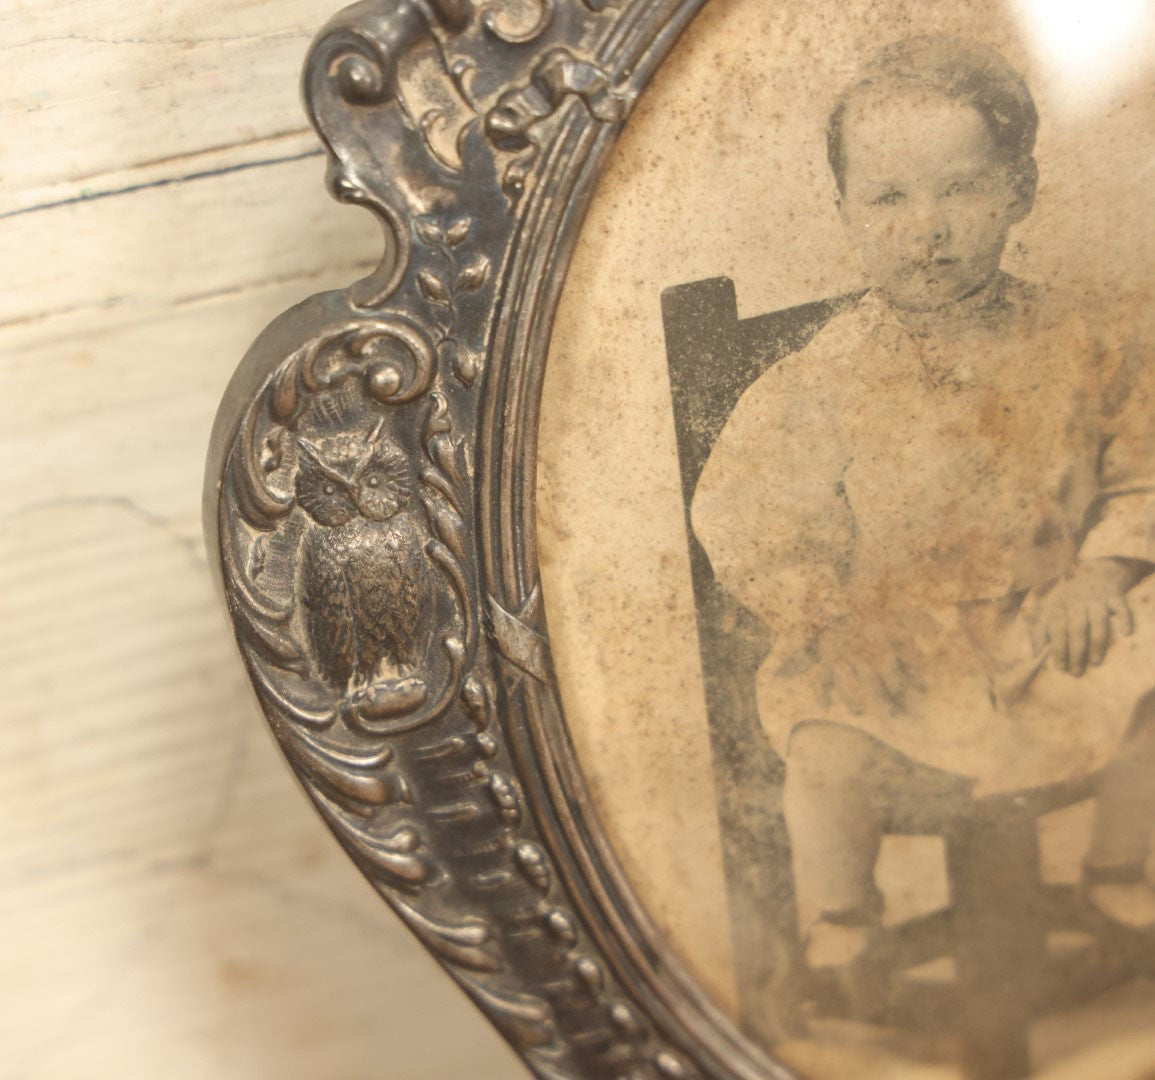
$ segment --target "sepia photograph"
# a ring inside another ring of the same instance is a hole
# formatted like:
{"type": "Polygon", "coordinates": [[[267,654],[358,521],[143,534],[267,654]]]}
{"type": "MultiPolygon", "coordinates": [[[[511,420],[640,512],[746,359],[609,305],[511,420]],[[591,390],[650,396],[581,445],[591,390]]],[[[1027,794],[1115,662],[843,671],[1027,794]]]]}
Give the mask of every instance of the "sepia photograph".
{"type": "Polygon", "coordinates": [[[987,0],[976,4],[708,7],[661,72],[617,150],[574,259],[547,368],[539,481],[543,575],[567,719],[599,810],[634,888],[682,958],[744,1033],[808,1076],[1147,1077],[1155,1070],[1155,575],[1155,341],[1150,310],[1151,11],[1067,17],[1057,7],[987,0]]]}

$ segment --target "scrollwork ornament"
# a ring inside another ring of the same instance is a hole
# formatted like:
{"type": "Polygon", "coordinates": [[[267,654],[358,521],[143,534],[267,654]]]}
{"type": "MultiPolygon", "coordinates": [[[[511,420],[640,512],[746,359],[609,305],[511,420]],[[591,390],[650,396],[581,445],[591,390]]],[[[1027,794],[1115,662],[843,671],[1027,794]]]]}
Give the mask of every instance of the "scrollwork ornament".
{"type": "Polygon", "coordinates": [[[644,919],[604,842],[565,737],[534,559],[531,485],[538,379],[559,280],[597,169],[635,97],[702,0],[534,0],[523,23],[497,3],[478,10],[470,0],[364,0],[334,17],[314,42],[304,73],[305,106],[329,155],[329,188],[339,200],[368,208],[384,226],[385,248],[378,270],[348,288],[316,296],[281,316],[254,344],[225,396],[214,433],[206,484],[206,531],[243,661],[283,754],[328,826],[377,891],[541,1077],[622,1080],[755,1075],[752,1056],[687,989],[676,958],[644,919]],[[459,163],[448,161],[430,141],[460,104],[459,163]],[[423,96],[449,102],[415,115],[408,101],[423,96]]]}
{"type": "Polygon", "coordinates": [[[527,22],[519,28],[516,24],[507,21],[506,4],[493,4],[486,8],[482,17],[485,29],[496,38],[510,44],[523,44],[534,41],[541,37],[549,27],[554,15],[556,0],[533,0],[531,11],[527,22]]]}

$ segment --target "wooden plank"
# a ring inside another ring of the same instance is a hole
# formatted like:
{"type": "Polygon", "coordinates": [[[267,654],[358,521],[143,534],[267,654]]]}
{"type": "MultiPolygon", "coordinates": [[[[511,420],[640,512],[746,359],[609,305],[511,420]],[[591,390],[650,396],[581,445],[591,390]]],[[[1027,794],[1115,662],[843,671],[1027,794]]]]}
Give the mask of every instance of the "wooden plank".
{"type": "Polygon", "coordinates": [[[65,499],[27,509],[0,522],[0,669],[6,676],[0,743],[0,952],[10,977],[0,989],[0,1075],[9,1080],[200,1078],[424,1077],[517,1075],[497,1038],[360,878],[306,804],[262,729],[232,649],[203,563],[165,520],[143,513],[127,498],[65,499]]]}
{"type": "Polygon", "coordinates": [[[123,173],[140,168],[162,169],[172,177],[194,171],[197,155],[231,151],[239,161],[261,155],[260,144],[272,137],[305,136],[307,125],[298,99],[297,76],[310,40],[335,8],[324,0],[171,0],[161,5],[126,5],[113,0],[23,0],[0,16],[0,121],[5,135],[0,147],[0,214],[124,185],[123,173]]]}
{"type": "Polygon", "coordinates": [[[370,270],[380,249],[379,229],[368,214],[332,203],[319,185],[320,162],[310,160],[86,203],[10,219],[0,231],[0,263],[21,267],[10,288],[0,295],[0,397],[25,406],[13,410],[0,435],[0,450],[8,460],[35,463],[14,473],[0,494],[0,516],[33,502],[119,493],[135,500],[150,513],[180,518],[182,534],[199,541],[197,493],[212,414],[234,367],[265,322],[310,293],[348,283],[370,270]],[[29,250],[50,258],[27,259],[29,250]]]}
{"type": "Polygon", "coordinates": [[[287,1080],[520,1076],[511,1053],[373,893],[310,810],[262,727],[210,583],[198,520],[204,453],[219,394],[254,335],[276,314],[311,293],[344,285],[369,270],[382,250],[379,229],[367,212],[337,206],[323,190],[324,160],[297,101],[298,70],[310,37],[336,6],[332,0],[183,0],[135,6],[115,0],[15,0],[0,11],[0,364],[0,470],[0,954],[11,977],[0,989],[0,1080],[280,1079],[287,1080]]]}
{"type": "Polygon", "coordinates": [[[12,268],[0,297],[0,329],[92,307],[119,309],[127,317],[226,292],[243,285],[261,283],[331,266],[333,285],[346,284],[337,268],[374,261],[381,248],[380,230],[367,212],[338,206],[323,192],[324,159],[317,157],[140,190],[127,195],[87,201],[8,218],[0,231],[0,264],[12,268]]]}

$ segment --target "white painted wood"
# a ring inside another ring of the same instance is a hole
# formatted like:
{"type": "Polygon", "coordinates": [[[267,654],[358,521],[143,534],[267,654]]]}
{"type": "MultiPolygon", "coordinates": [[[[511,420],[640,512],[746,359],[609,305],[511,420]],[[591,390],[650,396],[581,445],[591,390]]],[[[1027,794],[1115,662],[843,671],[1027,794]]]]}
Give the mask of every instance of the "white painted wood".
{"type": "Polygon", "coordinates": [[[335,0],[9,0],[0,11],[0,517],[0,953],[0,1080],[186,1080],[430,1080],[523,1076],[509,1051],[372,893],[309,810],[258,718],[210,583],[199,530],[202,460],[216,403],[236,362],[266,321],[307,294],[349,282],[375,263],[381,240],[370,215],[331,203],[323,189],[324,163],[298,104],[298,70],[313,31],[330,15],[335,0]]]}

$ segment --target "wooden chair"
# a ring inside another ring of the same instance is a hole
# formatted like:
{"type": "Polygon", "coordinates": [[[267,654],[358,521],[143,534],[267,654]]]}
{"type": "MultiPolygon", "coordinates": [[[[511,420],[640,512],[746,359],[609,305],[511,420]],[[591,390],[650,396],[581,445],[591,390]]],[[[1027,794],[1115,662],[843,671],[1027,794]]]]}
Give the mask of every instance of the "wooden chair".
{"type": "Polygon", "coordinates": [[[1092,797],[1094,777],[1037,790],[975,799],[946,813],[930,829],[945,840],[950,906],[886,929],[845,979],[821,978],[805,970],[797,936],[789,846],[780,804],[783,767],[760,729],[754,697],[754,675],[772,644],[765,628],[720,587],[690,527],[688,509],[697,480],[722,427],[744,390],[774,362],[799,349],[859,293],[740,321],[732,282],[718,277],[665,290],[662,303],[704,675],[744,1026],[755,1037],[771,1043],[800,1031],[807,1001],[823,1015],[873,1022],[936,1035],[957,1034],[965,1072],[978,1080],[1008,1080],[1030,1074],[1028,1034],[1033,1022],[1143,974],[1155,978],[1155,940],[1113,923],[1088,903],[1078,886],[1047,885],[1041,879],[1038,823],[1041,816],[1092,797]],[[955,964],[954,980],[929,984],[911,973],[921,965],[948,956],[955,964]],[[1057,932],[1082,934],[1083,946],[1056,953],[1050,945],[1057,932]]]}
{"type": "Polygon", "coordinates": [[[1039,818],[1093,797],[1094,776],[1041,789],[974,798],[930,827],[945,840],[950,906],[887,928],[857,962],[848,981],[813,976],[808,993],[823,1015],[862,1020],[932,1035],[957,1034],[965,1074],[978,1080],[1012,1080],[1030,1075],[1029,1032],[1035,1020],[1066,1010],[1139,976],[1155,977],[1155,938],[1113,922],[1090,903],[1079,885],[1045,883],[1040,872],[1039,818]],[[946,957],[954,961],[955,979],[930,983],[915,976],[917,967],[946,957]],[[1059,934],[1066,938],[1063,948],[1053,946],[1059,934]]]}
{"type": "Polygon", "coordinates": [[[771,638],[765,626],[731,597],[714,579],[707,557],[690,528],[689,507],[700,473],[722,428],[744,390],[776,360],[804,346],[848,297],[745,320],[738,319],[734,285],[726,278],[716,278],[666,289],[661,300],[679,451],[686,520],[720,822],[742,1022],[749,1034],[765,1044],[778,1041],[801,1030],[800,955],[797,945],[790,850],[781,812],[782,762],[773,752],[759,722],[754,693],[754,675],[770,649],[771,638]]]}

